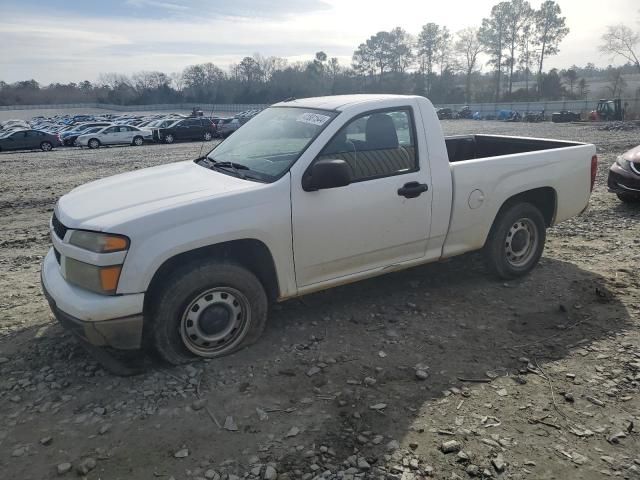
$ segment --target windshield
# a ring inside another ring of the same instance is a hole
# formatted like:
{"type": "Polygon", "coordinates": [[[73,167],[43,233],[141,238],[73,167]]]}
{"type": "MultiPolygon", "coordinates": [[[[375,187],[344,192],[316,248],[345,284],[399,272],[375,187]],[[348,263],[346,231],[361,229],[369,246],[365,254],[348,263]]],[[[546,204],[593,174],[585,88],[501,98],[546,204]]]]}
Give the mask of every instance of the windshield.
{"type": "Polygon", "coordinates": [[[333,119],[338,112],[292,107],[271,107],[257,115],[211,151],[206,158],[218,162],[231,162],[245,167],[259,178],[266,181],[273,181],[279,177],[296,161],[306,148],[333,119]]]}

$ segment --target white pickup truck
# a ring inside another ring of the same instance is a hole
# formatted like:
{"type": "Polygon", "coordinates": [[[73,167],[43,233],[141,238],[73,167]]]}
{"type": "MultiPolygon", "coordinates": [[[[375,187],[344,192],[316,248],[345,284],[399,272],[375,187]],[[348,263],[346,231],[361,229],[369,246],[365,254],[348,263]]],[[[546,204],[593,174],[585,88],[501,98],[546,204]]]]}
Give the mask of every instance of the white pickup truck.
{"type": "Polygon", "coordinates": [[[202,158],[122,174],[83,185],[63,196],[55,207],[50,226],[53,245],[42,266],[42,285],[55,316],[88,344],[126,350],[151,345],[169,362],[179,364],[200,356],[211,358],[231,353],[257,340],[266,325],[268,304],[369,277],[483,249],[491,270],[504,279],[524,275],[536,265],[544,249],[545,229],[586,210],[598,165],[594,145],[563,141],[501,136],[473,135],[445,138],[432,103],[420,96],[350,95],[286,101],[266,109],[202,158]]]}

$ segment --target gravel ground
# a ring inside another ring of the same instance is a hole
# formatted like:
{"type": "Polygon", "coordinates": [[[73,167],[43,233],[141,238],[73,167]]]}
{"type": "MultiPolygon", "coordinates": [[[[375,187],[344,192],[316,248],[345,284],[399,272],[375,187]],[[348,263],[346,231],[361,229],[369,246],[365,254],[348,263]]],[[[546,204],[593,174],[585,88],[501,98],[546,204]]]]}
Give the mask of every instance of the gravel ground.
{"type": "Polygon", "coordinates": [[[638,143],[638,131],[598,131],[594,126],[455,121],[442,123],[447,134],[482,132],[569,139],[597,143],[600,160],[598,180],[588,213],[550,230],[545,254],[538,268],[524,279],[505,283],[489,278],[477,253],[330,290],[273,306],[265,337],[253,347],[225,359],[171,368],[156,363],[147,373],[125,379],[106,374],[52,319],[39,287],[39,265],[49,246],[47,223],[56,198],[79,184],[119,172],[196,157],[201,144],[17,153],[0,153],[0,477],[10,479],[86,478],[95,479],[213,479],[218,480],[319,478],[412,480],[422,478],[600,479],[605,477],[640,478],[640,357],[639,312],[640,208],[624,205],[606,191],[606,171],[617,155],[638,143]]]}

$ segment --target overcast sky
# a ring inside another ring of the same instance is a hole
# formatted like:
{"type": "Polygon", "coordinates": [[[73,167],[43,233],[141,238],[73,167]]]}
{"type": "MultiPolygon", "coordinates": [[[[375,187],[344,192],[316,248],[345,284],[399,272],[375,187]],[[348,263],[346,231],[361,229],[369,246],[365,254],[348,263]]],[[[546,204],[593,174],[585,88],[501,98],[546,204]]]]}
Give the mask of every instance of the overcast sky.
{"type": "MultiPolygon", "coordinates": [[[[128,74],[143,70],[158,70],[168,73],[181,70],[188,65],[210,61],[224,68],[246,56],[255,53],[284,57],[292,61],[310,59],[319,49],[348,65],[354,49],[372,34],[399,26],[416,35],[424,23],[431,22],[446,25],[454,32],[468,26],[478,26],[497,0],[221,0],[214,1],[200,0],[0,0],[0,79],[9,82],[33,78],[42,83],[96,80],[100,73],[115,72],[128,74]]],[[[612,62],[598,51],[599,38],[607,25],[621,22],[635,28],[640,28],[637,22],[640,0],[558,0],[571,31],[562,44],[560,54],[549,59],[547,66],[560,68],[592,62],[603,67],[612,62]]],[[[542,1],[532,0],[531,5],[537,8],[542,1]]]]}

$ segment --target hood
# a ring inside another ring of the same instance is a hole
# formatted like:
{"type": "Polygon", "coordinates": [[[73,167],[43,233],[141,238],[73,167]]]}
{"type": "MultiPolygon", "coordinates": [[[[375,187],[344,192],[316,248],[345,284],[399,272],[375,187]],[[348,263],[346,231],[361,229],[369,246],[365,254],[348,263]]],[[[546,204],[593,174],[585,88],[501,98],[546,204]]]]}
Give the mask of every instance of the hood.
{"type": "Polygon", "coordinates": [[[186,161],[149,168],[114,176],[88,183],[77,188],[60,198],[55,210],[60,221],[68,227],[95,230],[105,230],[115,225],[144,217],[160,210],[174,207],[181,204],[219,196],[223,196],[242,190],[259,188],[263,184],[234,177],[199,166],[192,161],[186,161]]]}
{"type": "Polygon", "coordinates": [[[640,145],[638,145],[638,146],[626,152],[622,155],[623,159],[634,163],[640,163],[640,145]]]}

